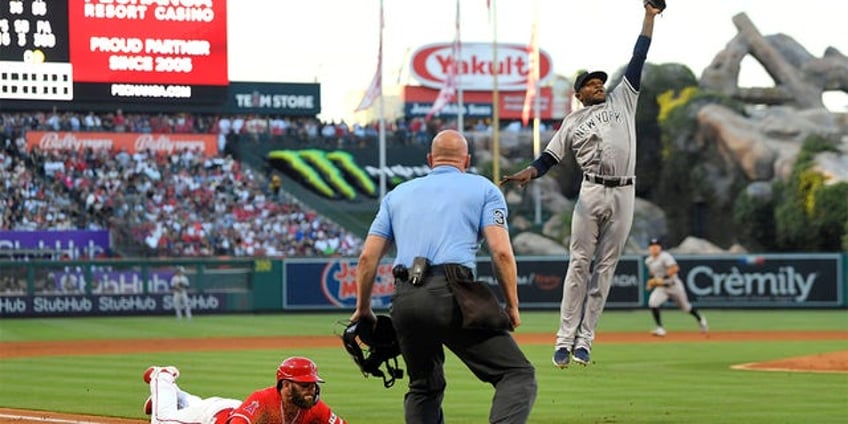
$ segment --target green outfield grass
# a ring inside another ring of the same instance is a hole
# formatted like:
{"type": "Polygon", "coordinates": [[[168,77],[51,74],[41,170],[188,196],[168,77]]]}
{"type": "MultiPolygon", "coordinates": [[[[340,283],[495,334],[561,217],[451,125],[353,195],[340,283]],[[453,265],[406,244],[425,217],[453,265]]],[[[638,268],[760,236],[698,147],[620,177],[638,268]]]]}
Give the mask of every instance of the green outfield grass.
{"type": "MultiPolygon", "coordinates": [[[[598,343],[593,351],[593,365],[559,370],[549,363],[553,345],[529,345],[521,346],[537,368],[539,392],[530,422],[541,423],[843,423],[848,415],[848,374],[828,374],[736,371],[728,368],[734,364],[837,351],[848,350],[848,341],[798,341],[669,343],[598,343]]],[[[385,390],[376,378],[363,378],[339,343],[338,348],[316,348],[198,352],[167,352],[120,355],[37,357],[0,360],[0,406],[146,419],[140,408],[149,391],[141,379],[142,371],[150,364],[172,364],[181,368],[180,386],[198,395],[243,398],[252,390],[272,385],[277,364],[288,355],[307,355],[319,364],[321,376],[327,380],[322,395],[333,409],[352,423],[394,424],[403,422],[402,400],[407,380],[400,380],[396,387],[385,390]]],[[[0,341],[110,339],[150,339],[150,343],[160,343],[156,338],[298,335],[333,335],[349,314],[224,315],[198,316],[191,322],[178,322],[172,317],[81,318],[75,319],[0,319],[0,341]]],[[[742,330],[848,330],[847,311],[706,311],[711,327],[717,331],[742,330]]],[[[448,388],[444,406],[448,423],[485,423],[493,390],[475,379],[453,355],[447,355],[448,388]]],[[[605,311],[599,331],[649,331],[653,325],[648,311],[605,311]]],[[[550,333],[552,342],[559,314],[550,311],[522,313],[524,322],[517,333],[550,333]]],[[[669,310],[663,315],[668,331],[696,330],[694,320],[680,311],[669,310]]],[[[140,341],[139,353],[147,349],[140,341]]]]}

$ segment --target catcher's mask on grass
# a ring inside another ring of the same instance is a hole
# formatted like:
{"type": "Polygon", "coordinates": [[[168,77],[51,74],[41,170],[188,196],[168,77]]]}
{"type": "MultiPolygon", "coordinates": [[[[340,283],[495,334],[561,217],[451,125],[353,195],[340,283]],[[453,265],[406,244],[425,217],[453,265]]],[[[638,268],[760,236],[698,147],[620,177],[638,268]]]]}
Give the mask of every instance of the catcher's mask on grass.
{"type": "Polygon", "coordinates": [[[385,315],[377,315],[377,321],[373,328],[370,322],[353,322],[348,324],[342,335],[342,339],[345,349],[349,353],[364,375],[371,375],[382,378],[384,386],[388,388],[392,386],[397,378],[403,378],[403,370],[399,368],[397,358],[400,354],[400,350],[395,331],[392,325],[391,318],[385,315]],[[379,369],[384,363],[386,371],[379,369]],[[367,348],[367,352],[363,352],[363,347],[367,348]]]}

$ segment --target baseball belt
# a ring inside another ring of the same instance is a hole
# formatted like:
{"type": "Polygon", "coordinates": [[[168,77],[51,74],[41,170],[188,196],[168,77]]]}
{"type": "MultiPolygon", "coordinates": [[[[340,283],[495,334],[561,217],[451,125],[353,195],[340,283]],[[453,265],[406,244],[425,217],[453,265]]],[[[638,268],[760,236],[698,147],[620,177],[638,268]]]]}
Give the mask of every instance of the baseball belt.
{"type": "Polygon", "coordinates": [[[590,182],[603,185],[607,187],[618,187],[631,185],[635,183],[635,177],[617,177],[603,176],[591,174],[584,174],[584,179],[590,182]]]}

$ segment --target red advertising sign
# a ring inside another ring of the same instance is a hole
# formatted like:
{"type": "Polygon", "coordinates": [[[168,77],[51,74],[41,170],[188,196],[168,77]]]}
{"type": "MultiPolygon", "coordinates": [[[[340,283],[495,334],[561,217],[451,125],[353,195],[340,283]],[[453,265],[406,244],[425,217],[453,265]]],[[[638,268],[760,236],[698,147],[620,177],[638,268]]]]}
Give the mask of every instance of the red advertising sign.
{"type": "MultiPolygon", "coordinates": [[[[490,91],[494,85],[494,76],[497,72],[499,91],[525,91],[527,82],[530,62],[528,46],[517,44],[498,44],[496,53],[490,43],[462,43],[458,61],[459,86],[466,90],[490,91]],[[493,62],[496,54],[497,64],[493,62]]],[[[441,43],[421,47],[412,55],[411,72],[422,85],[438,89],[443,85],[449,68],[454,61],[452,43],[441,43]]],[[[544,81],[552,73],[552,61],[547,52],[540,50],[540,81],[544,81]]]]}
{"type": "Polygon", "coordinates": [[[207,156],[213,156],[218,153],[217,136],[212,134],[159,134],[137,133],[87,132],[62,132],[28,131],[26,134],[27,148],[30,152],[34,147],[43,150],[68,150],[81,151],[88,148],[95,149],[106,149],[116,151],[125,150],[131,154],[140,151],[164,152],[169,154],[178,153],[186,149],[194,151],[207,156]]]}
{"type": "Polygon", "coordinates": [[[75,82],[110,82],[152,84],[176,84],[226,86],[228,81],[226,30],[226,0],[69,0],[70,60],[74,67],[73,76],[75,82]]]}

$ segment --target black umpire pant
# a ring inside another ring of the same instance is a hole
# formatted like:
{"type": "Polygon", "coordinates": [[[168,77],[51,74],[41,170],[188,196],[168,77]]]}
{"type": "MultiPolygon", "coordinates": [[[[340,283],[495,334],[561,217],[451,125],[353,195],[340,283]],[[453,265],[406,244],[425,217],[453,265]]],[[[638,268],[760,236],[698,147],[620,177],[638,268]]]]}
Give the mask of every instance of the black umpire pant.
{"type": "Polygon", "coordinates": [[[441,424],[445,422],[442,405],[446,384],[443,367],[445,357],[443,346],[447,347],[482,381],[492,384],[495,390],[489,417],[489,423],[526,423],[537,393],[537,386],[534,367],[525,356],[509,332],[461,329],[461,313],[443,275],[432,275],[425,278],[423,284],[414,286],[405,281],[397,280],[392,304],[391,317],[398,336],[400,349],[406,364],[409,384],[404,403],[406,424],[441,424]]]}

